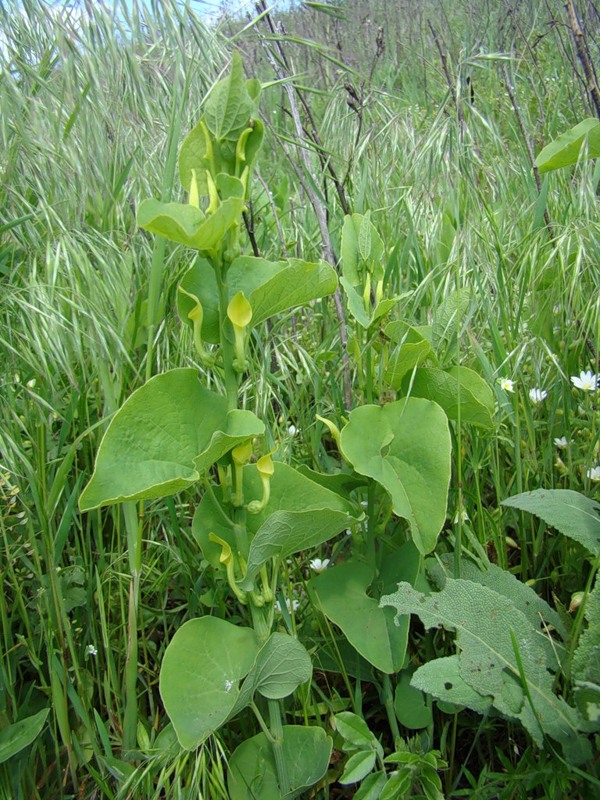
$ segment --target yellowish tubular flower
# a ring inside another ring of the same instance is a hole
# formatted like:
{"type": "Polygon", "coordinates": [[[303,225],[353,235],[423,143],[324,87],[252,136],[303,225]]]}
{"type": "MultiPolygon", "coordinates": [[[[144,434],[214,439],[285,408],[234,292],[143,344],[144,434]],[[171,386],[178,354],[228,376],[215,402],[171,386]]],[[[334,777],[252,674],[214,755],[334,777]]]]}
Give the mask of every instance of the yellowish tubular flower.
{"type": "Polygon", "coordinates": [[[242,466],[248,463],[252,455],[253,449],[252,441],[248,441],[237,446],[231,451],[233,460],[236,465],[242,466]]]}
{"type": "Polygon", "coordinates": [[[377,282],[376,286],[375,297],[376,305],[380,303],[382,299],[383,295],[383,278],[382,278],[377,282]]]}
{"type": "Polygon", "coordinates": [[[245,331],[252,318],[252,306],[241,290],[231,300],[227,308],[227,315],[233,326],[235,339],[235,356],[234,367],[241,372],[245,369],[245,331]]]}
{"type": "Polygon", "coordinates": [[[247,594],[237,586],[235,574],[235,562],[231,546],[222,538],[211,532],[208,536],[209,540],[221,546],[221,554],[219,558],[220,563],[224,564],[226,568],[227,579],[230,587],[241,604],[247,605],[247,594]]]}
{"type": "Polygon", "coordinates": [[[243,466],[248,463],[252,455],[253,448],[251,440],[242,444],[237,446],[231,451],[233,464],[235,475],[235,492],[231,499],[232,504],[236,507],[240,507],[244,504],[243,483],[243,466]]]}
{"type": "Polygon", "coordinates": [[[246,510],[251,514],[257,514],[262,512],[268,504],[270,496],[270,482],[271,478],[274,473],[274,462],[269,454],[261,457],[257,462],[256,465],[261,481],[263,489],[263,495],[260,501],[256,500],[249,503],[246,510]]]}
{"type": "Polygon", "coordinates": [[[192,168],[191,173],[191,178],[189,194],[189,204],[194,207],[200,208],[199,195],[198,185],[196,175],[196,170],[192,168]]]}
{"type": "Polygon", "coordinates": [[[371,278],[370,273],[367,273],[365,285],[363,293],[363,298],[364,304],[366,309],[369,310],[371,305],[371,295],[370,297],[371,289],[371,278]]]}
{"type": "Polygon", "coordinates": [[[207,209],[207,214],[212,214],[218,209],[219,205],[219,199],[217,190],[216,185],[210,172],[207,169],[206,174],[209,198],[209,205],[207,209]]]}
{"type": "Polygon", "coordinates": [[[334,423],[327,419],[319,415],[316,415],[317,420],[321,422],[327,427],[335,442],[339,450],[341,451],[340,440],[341,434],[339,429],[334,423]]]}
{"type": "Polygon", "coordinates": [[[214,169],[215,166],[214,161],[214,153],[212,141],[210,133],[203,118],[199,124],[199,125],[204,137],[206,151],[204,157],[204,161],[208,162],[208,165],[216,172],[214,169]]]}
{"type": "Polygon", "coordinates": [[[190,298],[194,304],[191,310],[187,313],[187,317],[191,320],[193,327],[193,335],[194,345],[201,362],[206,366],[213,366],[215,360],[213,355],[206,351],[202,339],[203,308],[199,298],[183,289],[180,284],[178,291],[190,298]]]}

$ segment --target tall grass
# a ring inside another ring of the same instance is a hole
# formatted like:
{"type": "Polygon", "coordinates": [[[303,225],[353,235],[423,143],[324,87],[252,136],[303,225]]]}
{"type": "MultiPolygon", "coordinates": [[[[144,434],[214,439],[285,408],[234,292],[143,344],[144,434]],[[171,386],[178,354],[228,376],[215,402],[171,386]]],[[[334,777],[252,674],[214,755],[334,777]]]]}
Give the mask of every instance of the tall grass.
{"type": "MultiPolygon", "coordinates": [[[[1,580],[0,729],[51,704],[49,726],[33,745],[0,767],[0,797],[227,798],[223,765],[233,744],[214,737],[194,755],[179,751],[159,700],[157,678],[163,648],[180,622],[224,602],[189,531],[193,495],[146,506],[141,523],[143,557],[132,624],[131,544],[139,530],[121,509],[79,516],[76,503],[107,421],[126,396],[150,374],[194,361],[187,336],[172,313],[148,338],[150,280],[158,274],[165,309],[173,309],[176,281],[191,260],[183,248],[158,249],[135,225],[135,209],[141,198],[179,193],[164,172],[174,125],[184,133],[196,119],[199,104],[225,65],[232,35],[262,79],[273,80],[255,26],[238,36],[242,21],[225,15],[221,28],[208,28],[189,2],[91,4],[65,7],[27,0],[17,8],[0,2],[0,283],[0,408],[0,490],[1,580]],[[135,646],[133,741],[126,674],[131,647],[135,646]]],[[[570,45],[543,2],[520,3],[508,26],[498,4],[422,3],[414,16],[401,4],[371,3],[368,23],[360,4],[350,4],[344,21],[287,6],[281,12],[291,66],[316,93],[306,93],[326,156],[343,178],[353,212],[370,210],[389,252],[388,277],[392,290],[403,297],[398,313],[413,324],[427,324],[447,293],[458,288],[473,299],[458,327],[450,356],[482,373],[497,393],[497,431],[457,430],[454,484],[446,535],[508,567],[564,607],[586,581],[580,552],[516,512],[500,511],[499,501],[517,492],[543,487],[571,488],[599,497],[588,470],[600,460],[596,401],[571,388],[570,377],[587,368],[599,372],[600,322],[598,187],[600,169],[586,161],[571,172],[552,175],[537,192],[523,130],[538,147],[588,114],[570,60],[570,45]],[[453,93],[442,68],[428,20],[445,48],[453,93]],[[297,40],[327,38],[329,61],[297,40]],[[385,52],[375,59],[377,27],[385,24],[385,52]],[[348,106],[348,81],[362,98],[359,111],[348,106]],[[506,394],[497,382],[504,377],[514,380],[516,393],[506,394]],[[508,73],[518,104],[518,118],[505,84],[508,73]],[[529,398],[533,387],[548,391],[541,404],[529,398]],[[451,521],[462,506],[468,517],[457,526],[451,521]]],[[[333,309],[323,303],[302,317],[284,316],[252,339],[257,363],[245,386],[246,404],[274,427],[280,457],[327,469],[332,460],[315,427],[315,414],[343,409],[339,332],[333,309]]],[[[446,789],[477,797],[561,796],[566,771],[528,748],[514,728],[515,748],[505,746],[506,725],[443,721],[441,741],[452,764],[446,789]],[[460,747],[460,732],[474,747],[460,747]]],[[[261,254],[277,259],[285,249],[307,259],[319,257],[321,243],[315,218],[281,146],[295,136],[280,87],[266,90],[263,111],[272,132],[259,168],[275,195],[272,203],[259,183],[252,192],[255,235],[261,254]]],[[[335,698],[361,694],[346,674],[346,685],[314,686],[299,713],[326,715],[335,698]]],[[[319,172],[319,185],[336,249],[344,216],[331,183],[319,172]]],[[[302,564],[294,563],[288,579],[301,589],[305,578],[302,564]]],[[[320,641],[333,641],[332,631],[319,631],[320,641]]]]}

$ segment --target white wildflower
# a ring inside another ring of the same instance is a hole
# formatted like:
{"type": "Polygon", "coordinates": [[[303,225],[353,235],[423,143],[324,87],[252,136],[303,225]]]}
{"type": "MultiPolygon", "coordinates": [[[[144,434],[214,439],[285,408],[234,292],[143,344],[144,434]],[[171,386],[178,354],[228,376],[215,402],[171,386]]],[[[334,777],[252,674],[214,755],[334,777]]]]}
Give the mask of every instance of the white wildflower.
{"type": "Polygon", "coordinates": [[[572,376],[571,381],[575,387],[584,391],[595,391],[598,387],[598,375],[596,375],[591,371],[581,371],[579,376],[572,376]]]}
{"type": "Polygon", "coordinates": [[[592,481],[596,482],[600,481],[600,466],[593,466],[595,467],[588,468],[586,472],[587,477],[592,481]]]}
{"type": "Polygon", "coordinates": [[[323,572],[328,566],[331,560],[327,558],[323,559],[315,558],[310,561],[310,567],[314,572],[319,573],[323,572]]]}
{"type": "MultiPolygon", "coordinates": [[[[288,598],[286,598],[285,602],[288,612],[295,612],[299,609],[300,601],[296,599],[291,600],[288,598]]],[[[275,607],[278,612],[282,614],[282,607],[278,599],[275,603],[275,607]]]]}
{"type": "Polygon", "coordinates": [[[514,392],[514,383],[512,379],[506,378],[502,378],[499,380],[500,388],[503,390],[509,392],[514,392]]]}
{"type": "Polygon", "coordinates": [[[565,436],[560,437],[554,438],[554,443],[556,447],[560,449],[564,449],[568,447],[569,443],[569,442],[565,436]]]}
{"type": "Polygon", "coordinates": [[[86,654],[93,657],[97,656],[98,652],[97,648],[92,644],[89,644],[86,648],[86,654]]]}
{"type": "Polygon", "coordinates": [[[547,391],[537,388],[532,388],[529,392],[529,397],[532,403],[537,404],[541,403],[547,396],[547,391]]]}

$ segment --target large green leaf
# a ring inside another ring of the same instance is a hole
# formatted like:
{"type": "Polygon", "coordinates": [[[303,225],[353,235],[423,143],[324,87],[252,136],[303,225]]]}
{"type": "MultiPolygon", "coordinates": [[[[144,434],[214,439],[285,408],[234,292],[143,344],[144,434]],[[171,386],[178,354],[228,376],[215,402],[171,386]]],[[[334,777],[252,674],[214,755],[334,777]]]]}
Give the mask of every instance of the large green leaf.
{"type": "Polygon", "coordinates": [[[181,745],[187,749],[193,749],[225,722],[236,703],[239,693],[239,683],[249,672],[259,651],[258,639],[252,629],[240,627],[215,617],[202,617],[187,621],[176,633],[165,652],[160,673],[160,693],[181,745]]]}
{"type": "MultiPolygon", "coordinates": [[[[324,262],[312,263],[296,259],[278,262],[271,262],[264,259],[247,256],[243,256],[234,260],[227,273],[227,283],[229,300],[242,290],[252,307],[253,312],[250,328],[283,311],[303,305],[334,292],[337,285],[336,271],[324,262]]],[[[219,342],[218,316],[219,296],[215,274],[204,259],[197,259],[181,280],[181,286],[186,292],[198,298],[203,308],[202,337],[206,342],[219,342]]],[[[178,296],[179,315],[185,320],[193,302],[182,293],[178,296]]]]}
{"type": "MultiPolygon", "coordinates": [[[[366,564],[350,561],[326,571],[310,580],[309,589],[317,605],[328,618],[341,628],[348,640],[359,653],[378,669],[389,674],[399,671],[403,664],[406,653],[409,617],[399,624],[394,624],[394,616],[390,611],[379,607],[377,586],[373,586],[371,593],[367,593],[373,582],[373,573],[366,564]]],[[[420,557],[414,546],[410,542],[397,553],[387,555],[383,591],[390,591],[401,580],[414,581],[419,571],[420,557]]]]}
{"type": "Polygon", "coordinates": [[[49,712],[48,707],[33,715],[5,727],[0,733],[0,764],[5,762],[14,755],[18,753],[34,741],[40,733],[44,725],[49,712]]]}
{"type": "Polygon", "coordinates": [[[393,350],[388,359],[384,374],[384,380],[395,389],[399,390],[404,376],[422,363],[432,352],[430,341],[417,328],[395,321],[386,327],[385,333],[394,340],[400,340],[400,345],[393,350]]]}
{"type": "Polygon", "coordinates": [[[329,569],[310,581],[311,594],[318,608],[333,622],[341,628],[347,638],[359,653],[379,670],[389,674],[398,671],[404,662],[406,651],[408,628],[406,622],[399,632],[394,623],[394,615],[390,610],[379,609],[379,601],[365,594],[374,576],[367,565],[356,562],[349,562],[329,569]]]}
{"type": "Polygon", "coordinates": [[[237,410],[228,412],[226,398],[208,390],[199,381],[194,369],[176,369],[153,378],[131,395],[109,424],[97,454],[94,473],[78,501],[82,511],[125,500],[150,499],[173,494],[186,488],[199,479],[212,464],[238,444],[263,433],[264,425],[252,412],[237,410]]]}
{"type": "Polygon", "coordinates": [[[492,708],[492,697],[483,695],[471,687],[461,675],[459,655],[432,659],[417,669],[412,678],[411,687],[415,691],[424,692],[433,696],[444,704],[449,703],[455,706],[461,706],[469,708],[481,714],[487,714],[492,708]]]}
{"type": "MultiPolygon", "coordinates": [[[[300,550],[320,544],[358,521],[358,513],[353,505],[339,495],[318,484],[293,468],[281,462],[275,462],[273,475],[270,482],[270,496],[268,506],[258,515],[247,514],[246,525],[251,542],[246,579],[242,584],[242,588],[251,590],[253,580],[262,564],[274,556],[284,558],[300,550]]],[[[235,548],[233,530],[227,526],[217,505],[217,489],[214,494],[205,494],[194,515],[191,531],[201,545],[204,557],[214,566],[218,566],[222,547],[208,538],[212,531],[235,548]]],[[[243,489],[246,502],[259,498],[262,494],[262,485],[255,465],[247,465],[243,472],[243,489]]]]}
{"type": "Polygon", "coordinates": [[[369,214],[364,215],[356,214],[345,216],[342,230],[341,253],[341,262],[343,275],[351,286],[362,286],[366,277],[366,272],[373,273],[375,281],[383,276],[383,266],[384,246],[378,232],[371,222],[369,214]]]}
{"type": "MultiPolygon", "coordinates": [[[[546,735],[561,743],[568,758],[576,762],[589,758],[589,743],[579,735],[577,711],[553,693],[556,658],[552,641],[527,619],[511,600],[484,586],[478,586],[470,581],[447,578],[444,590],[428,595],[416,591],[407,583],[399,583],[397,592],[381,598],[381,605],[395,608],[401,623],[405,614],[417,614],[426,628],[442,627],[456,633],[460,677],[482,697],[492,697],[494,705],[502,714],[520,719],[540,748],[546,735]],[[520,682],[523,671],[526,687],[520,682]]],[[[418,669],[413,682],[426,692],[436,688],[418,681],[418,669]]]]}
{"type": "Polygon", "coordinates": [[[487,383],[474,371],[465,367],[455,366],[447,370],[429,367],[417,369],[414,374],[406,375],[402,383],[402,388],[405,393],[410,392],[411,396],[420,397],[432,400],[442,407],[450,419],[472,424],[482,427],[491,428],[494,424],[495,400],[494,393],[487,383]]]}
{"type": "Polygon", "coordinates": [[[534,514],[563,534],[575,540],[596,556],[600,555],[600,503],[575,491],[558,489],[550,490],[540,489],[517,495],[502,501],[502,505],[519,509],[534,514]]]}
{"type": "Polygon", "coordinates": [[[409,522],[413,540],[420,552],[426,554],[434,549],[438,535],[445,521],[450,472],[451,443],[447,417],[442,409],[434,402],[418,398],[408,398],[382,406],[366,405],[351,411],[348,423],[341,432],[341,451],[358,473],[372,477],[390,493],[395,513],[409,522]]]}
{"type": "Polygon", "coordinates": [[[137,221],[139,226],[151,232],[165,237],[173,241],[204,252],[214,250],[230,227],[239,222],[243,207],[243,185],[237,181],[241,193],[237,196],[226,197],[212,214],[206,215],[198,208],[187,204],[175,203],[165,203],[152,199],[145,200],[140,204],[137,214],[137,221]]]}
{"type": "Polygon", "coordinates": [[[582,147],[587,144],[586,158],[595,158],[600,156],[600,121],[595,118],[588,118],[560,136],[541,150],[536,159],[535,163],[541,173],[547,172],[576,164],[581,156],[582,147]]]}
{"type": "Polygon", "coordinates": [[[286,766],[289,786],[287,791],[282,790],[278,783],[273,749],[265,734],[261,733],[243,742],[238,747],[229,759],[228,787],[230,800],[293,800],[304,793],[324,776],[328,768],[332,747],[332,741],[322,728],[285,725],[283,729],[282,757],[286,766]]]}
{"type": "MultiPolygon", "coordinates": [[[[276,463],[275,472],[271,481],[271,496],[266,510],[249,521],[250,531],[257,530],[251,540],[246,574],[240,585],[242,589],[250,590],[261,566],[274,557],[283,559],[295,553],[321,544],[357,522],[359,517],[354,506],[342,497],[324,488],[285,464],[276,463]]],[[[249,476],[251,481],[256,480],[256,476],[249,476]]]]}

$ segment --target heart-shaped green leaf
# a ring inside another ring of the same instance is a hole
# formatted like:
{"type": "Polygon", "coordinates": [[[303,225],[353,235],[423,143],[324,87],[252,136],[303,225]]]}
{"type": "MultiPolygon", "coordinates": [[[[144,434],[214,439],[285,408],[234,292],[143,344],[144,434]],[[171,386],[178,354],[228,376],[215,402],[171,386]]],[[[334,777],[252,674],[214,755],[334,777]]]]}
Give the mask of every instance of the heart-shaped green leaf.
{"type": "Polygon", "coordinates": [[[450,472],[451,439],[446,415],[437,403],[419,398],[409,398],[382,406],[366,405],[351,411],[348,423],[341,432],[341,450],[347,461],[352,464],[357,472],[372,477],[391,494],[394,512],[409,522],[413,541],[422,555],[434,550],[438,535],[445,521],[450,472]]]}
{"type": "Polygon", "coordinates": [[[238,444],[264,433],[264,425],[252,412],[237,410],[228,412],[226,398],[208,390],[199,381],[194,369],[176,369],[153,378],[131,395],[109,424],[98,451],[93,476],[80,497],[79,505],[82,511],[126,500],[150,499],[173,494],[190,486],[216,461],[238,444]]]}
{"type": "Polygon", "coordinates": [[[322,728],[285,725],[283,729],[283,743],[281,756],[285,764],[289,783],[287,791],[279,787],[272,745],[263,732],[241,743],[229,759],[228,787],[230,800],[293,800],[304,793],[324,776],[328,768],[332,747],[332,741],[322,728]]]}
{"type": "Polygon", "coordinates": [[[188,621],[176,632],[165,653],[160,674],[160,693],[181,745],[187,749],[193,749],[224,723],[236,703],[239,693],[239,681],[247,675],[254,662],[259,650],[257,638],[253,629],[240,627],[214,617],[203,617],[188,621]]]}
{"type": "Polygon", "coordinates": [[[217,140],[229,139],[236,140],[243,130],[248,126],[248,122],[254,111],[258,97],[260,84],[255,80],[245,82],[242,61],[239,53],[234,51],[229,74],[214,86],[207,100],[205,108],[205,117],[207,126],[217,140]]]}
{"type": "Polygon", "coordinates": [[[281,699],[293,693],[297,687],[311,679],[312,675],[312,661],[304,646],[296,639],[284,633],[274,632],[269,638],[260,651],[252,668],[248,674],[241,688],[238,699],[229,716],[231,718],[235,716],[251,702],[256,692],[270,699],[281,699]]]}
{"type": "MultiPolygon", "coordinates": [[[[399,625],[395,624],[393,615],[389,615],[389,609],[380,609],[378,597],[369,596],[367,592],[373,580],[373,573],[366,564],[350,561],[334,567],[311,579],[308,587],[316,604],[329,619],[341,628],[348,640],[359,653],[379,670],[389,674],[399,671],[404,663],[408,636],[408,617],[399,625]]],[[[389,578],[382,591],[391,591],[401,579],[414,581],[419,570],[420,557],[411,542],[398,553],[388,555],[388,574],[394,576],[390,583],[389,578]]]]}

